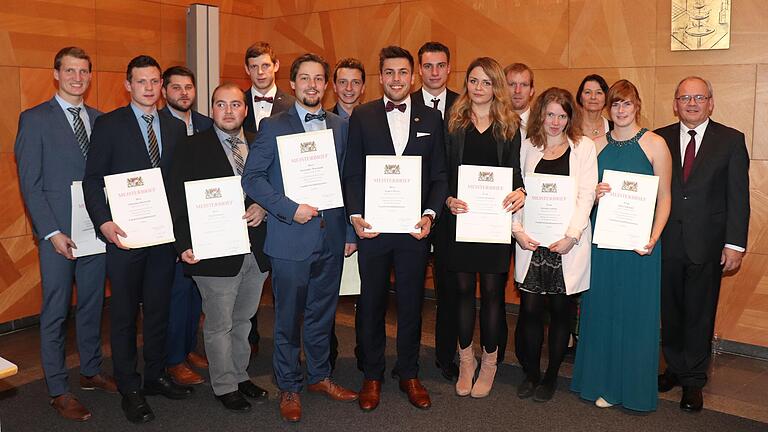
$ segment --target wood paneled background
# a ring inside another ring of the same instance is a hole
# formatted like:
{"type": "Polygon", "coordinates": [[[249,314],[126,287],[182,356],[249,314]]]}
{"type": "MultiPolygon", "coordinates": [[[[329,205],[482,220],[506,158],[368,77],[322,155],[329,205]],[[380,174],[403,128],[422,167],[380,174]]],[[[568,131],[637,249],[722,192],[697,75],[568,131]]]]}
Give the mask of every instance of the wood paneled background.
{"type": "MultiPolygon", "coordinates": [[[[377,52],[385,44],[401,44],[414,53],[425,40],[440,40],[452,48],[452,88],[459,89],[466,65],[476,56],[494,56],[502,65],[515,61],[527,63],[535,70],[535,88],[540,91],[555,85],[575,90],[584,74],[600,73],[610,82],[627,77],[639,87],[643,101],[642,123],[651,129],[675,121],[672,110],[673,87],[684,75],[699,74],[711,80],[715,89],[715,119],[744,131],[752,160],[750,172],[752,212],[748,252],[741,271],[724,279],[716,330],[725,339],[768,347],[768,48],[768,11],[763,0],[733,1],[731,49],[702,52],[670,52],[670,0],[430,0],[408,1],[386,0],[210,0],[221,10],[221,79],[248,85],[243,69],[243,52],[254,40],[270,40],[283,63],[278,75],[280,85],[287,87],[289,64],[296,55],[308,51],[320,52],[332,63],[344,56],[362,58],[368,71],[367,100],[379,96],[377,52]]],[[[39,313],[40,283],[35,245],[19,192],[13,149],[19,111],[46,100],[55,90],[51,69],[54,53],[65,45],[80,45],[92,55],[96,74],[87,101],[106,112],[128,101],[122,85],[127,60],[140,53],[154,55],[164,67],[184,63],[186,7],[192,0],[6,0],[0,13],[0,79],[4,89],[0,94],[0,195],[4,197],[0,220],[0,323],[39,313]]]]}

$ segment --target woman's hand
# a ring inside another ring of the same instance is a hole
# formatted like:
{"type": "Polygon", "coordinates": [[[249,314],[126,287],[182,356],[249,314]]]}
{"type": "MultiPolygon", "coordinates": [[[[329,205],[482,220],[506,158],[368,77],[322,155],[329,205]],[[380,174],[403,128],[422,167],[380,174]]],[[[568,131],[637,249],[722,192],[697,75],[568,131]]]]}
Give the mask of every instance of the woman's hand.
{"type": "Polygon", "coordinates": [[[446,205],[449,209],[453,215],[455,215],[468,212],[468,208],[467,203],[463,201],[453,197],[448,197],[446,200],[446,205]]]}
{"type": "Polygon", "coordinates": [[[563,255],[567,254],[573,247],[577,241],[574,237],[565,237],[548,246],[549,250],[558,254],[563,255]]]}
{"type": "Polygon", "coordinates": [[[521,248],[527,250],[534,251],[541,244],[530,237],[523,231],[518,232],[514,232],[513,234],[518,244],[521,248]]]}
{"type": "Polygon", "coordinates": [[[605,195],[606,194],[611,192],[611,188],[609,184],[607,183],[602,182],[597,184],[596,189],[596,194],[595,203],[599,202],[599,199],[605,195]]]}
{"type": "Polygon", "coordinates": [[[645,245],[643,249],[635,249],[634,251],[640,255],[648,255],[652,253],[654,247],[658,240],[652,236],[649,240],[648,244],[645,245]]]}
{"type": "Polygon", "coordinates": [[[526,195],[521,189],[517,189],[506,196],[503,202],[503,206],[507,212],[515,212],[522,208],[525,202],[526,195]]]}

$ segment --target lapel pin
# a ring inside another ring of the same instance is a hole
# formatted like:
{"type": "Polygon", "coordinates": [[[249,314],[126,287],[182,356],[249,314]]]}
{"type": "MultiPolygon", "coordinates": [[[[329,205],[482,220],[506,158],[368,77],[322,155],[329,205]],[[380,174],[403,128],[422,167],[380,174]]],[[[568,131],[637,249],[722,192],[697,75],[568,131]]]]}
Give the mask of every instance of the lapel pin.
{"type": "Polygon", "coordinates": [[[414,117],[414,122],[419,122],[420,120],[420,118],[418,117],[414,117]]]}

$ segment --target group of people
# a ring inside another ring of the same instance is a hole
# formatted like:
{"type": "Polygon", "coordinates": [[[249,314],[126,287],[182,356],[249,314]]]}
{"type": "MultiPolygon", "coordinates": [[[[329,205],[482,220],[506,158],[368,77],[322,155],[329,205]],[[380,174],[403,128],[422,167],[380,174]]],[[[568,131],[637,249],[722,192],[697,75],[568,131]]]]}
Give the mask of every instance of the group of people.
{"type": "Polygon", "coordinates": [[[709,119],[715,105],[712,85],[700,77],[686,77],[676,88],[672,108],[681,121],[653,132],[639,126],[642,101],[634,84],[622,79],[610,86],[598,75],[587,75],[575,95],[562,88],[549,88],[536,97],[533,70],[518,62],[503,68],[492,57],[475,58],[467,67],[461,92],[446,88],[451,68],[449,48],[438,42],[426,42],[414,57],[398,45],[380,49],[378,73],[384,97],[362,104],[367,77],[362,62],[351,57],[340,60],[334,69],[321,56],[307,52],[293,60],[289,71],[291,94],[278,88],[274,78],[281,64],[269,43],[259,41],[247,49],[243,64],[252,84],[246,92],[229,82],[213,90],[209,118],[194,111],[195,74],[181,65],[162,70],[154,58],[141,54],[127,65],[125,86],[132,102],[105,115],[83,103],[91,78],[91,60],[80,47],[62,48],[53,61],[58,93],[50,100],[21,113],[15,148],[21,187],[39,244],[43,299],[40,317],[42,362],[52,406],[65,418],[84,421],[92,415],[70,390],[64,360],[65,325],[74,280],[78,286],[76,332],[80,357],[80,387],[122,394],[122,408],[128,421],[141,424],[155,419],[147,394],[185,400],[204,379],[194,368],[208,368],[214,395],[229,411],[244,412],[269,393],[252,382],[247,371],[251,355],[259,350],[256,315],[264,283],[270,274],[275,309],[273,367],[282,419],[300,421],[302,388],[342,402],[356,401],[364,412],[378,408],[385,374],[385,317],[390,289],[394,287],[397,315],[397,360],[390,373],[413,406],[427,410],[433,403],[418,374],[425,273],[432,245],[437,299],[435,363],[459,396],[486,397],[492,390],[498,364],[503,361],[508,333],[504,300],[511,260],[521,298],[514,350],[525,374],[516,395],[543,403],[552,399],[573,329],[575,299],[581,295],[579,333],[572,390],[601,407],[619,405],[635,411],[655,411],[658,393],[683,385],[682,410],[701,411],[721,274],[738,269],[746,246],[749,215],[748,158],[743,134],[709,119]],[[198,260],[192,246],[184,182],[241,175],[251,253],[198,260]],[[120,241],[131,236],[113,221],[104,193],[104,176],[153,168],[162,170],[176,242],[131,249],[120,241]],[[601,181],[605,169],[659,176],[659,185],[651,234],[644,248],[632,251],[597,248],[591,240],[599,200],[615,186],[601,181]],[[345,206],[324,210],[286,197],[277,142],[281,136],[331,129],[345,206]],[[421,214],[412,233],[377,233],[366,220],[366,156],[420,156],[421,170],[421,214]],[[506,244],[459,242],[455,238],[457,216],[473,210],[457,196],[460,165],[504,166],[513,170],[513,186],[499,206],[512,214],[512,239],[506,244]],[[530,173],[569,176],[576,186],[575,207],[560,241],[544,245],[525,231],[525,180],[530,173]],[[343,387],[332,378],[339,350],[334,323],[344,257],[357,253],[361,283],[355,318],[357,364],[364,377],[359,392],[343,387]],[[70,184],[82,181],[85,206],[98,236],[106,242],[106,253],[77,258],[72,238],[70,184]],[[101,370],[100,325],[106,277],[111,286],[110,317],[114,378],[101,370]],[[142,314],[144,377],[137,370],[137,317],[142,314]],[[475,302],[479,285],[480,362],[474,353],[475,302]],[[336,105],[325,110],[321,103],[330,80],[335,93],[336,105]],[[540,366],[545,327],[548,331],[548,363],[543,375],[540,366]],[[205,355],[194,351],[202,311],[205,355]],[[667,370],[658,376],[659,324],[667,370]],[[417,67],[423,87],[412,92],[417,67]],[[157,109],[162,94],[167,107],[157,109]]]}

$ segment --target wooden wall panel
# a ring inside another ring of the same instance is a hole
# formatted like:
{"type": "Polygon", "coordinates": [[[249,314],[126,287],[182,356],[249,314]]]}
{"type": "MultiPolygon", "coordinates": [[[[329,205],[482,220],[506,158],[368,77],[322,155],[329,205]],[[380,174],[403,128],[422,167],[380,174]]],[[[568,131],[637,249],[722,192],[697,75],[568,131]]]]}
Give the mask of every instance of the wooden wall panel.
{"type": "Polygon", "coordinates": [[[204,2],[197,0],[160,0],[161,3],[166,4],[186,7],[191,4],[196,3],[202,3],[219,7],[220,13],[235,14],[250,17],[264,17],[264,0],[207,0],[204,2]]]}
{"type": "Polygon", "coordinates": [[[2,152],[0,155],[0,196],[4,197],[3,202],[3,208],[0,212],[0,238],[4,238],[23,235],[27,233],[25,210],[21,196],[18,178],[18,173],[14,153],[10,152],[2,152]]]}
{"type": "Polygon", "coordinates": [[[398,0],[326,0],[322,1],[310,0],[294,0],[290,1],[280,0],[264,0],[260,2],[263,4],[263,18],[280,17],[341,9],[345,9],[386,4],[396,4],[401,2],[398,0]]]}
{"type": "Polygon", "coordinates": [[[3,108],[0,112],[0,152],[12,152],[18,124],[18,118],[21,108],[19,92],[19,69],[14,67],[0,67],[0,82],[3,82],[4,91],[0,92],[0,104],[3,108]]]}
{"type": "Polygon", "coordinates": [[[248,47],[260,39],[260,21],[256,19],[242,16],[222,13],[220,16],[220,56],[221,74],[222,78],[248,78],[244,68],[244,54],[248,47]]]}
{"type": "MultiPolygon", "coordinates": [[[[57,86],[56,81],[53,77],[53,72],[51,68],[40,69],[38,68],[19,68],[21,111],[26,110],[52,98],[57,90],[57,86]]],[[[98,107],[97,86],[98,73],[93,73],[89,90],[86,94],[85,103],[93,107],[98,107]]],[[[14,135],[16,128],[17,124],[14,124],[14,135]]]]}
{"type": "Polygon", "coordinates": [[[125,87],[126,76],[124,72],[101,72],[97,83],[98,107],[104,112],[109,112],[119,107],[127,105],[130,101],[130,97],[125,87]]]}
{"type": "Polygon", "coordinates": [[[724,277],[722,283],[716,325],[716,333],[723,339],[734,340],[760,346],[768,346],[768,255],[747,253],[744,259],[742,269],[735,274],[724,277]]]}
{"type": "Polygon", "coordinates": [[[754,118],[755,119],[752,152],[751,157],[754,159],[759,159],[763,160],[768,159],[768,64],[757,64],[756,88],[754,118]]]}
{"type": "Polygon", "coordinates": [[[0,322],[5,322],[22,317],[31,316],[39,314],[41,298],[39,264],[36,244],[31,235],[0,239],[0,322]]]}
{"type": "Polygon", "coordinates": [[[751,208],[748,243],[748,252],[755,254],[768,255],[768,161],[758,160],[752,160],[750,163],[750,202],[751,208]]]}
{"type": "Polygon", "coordinates": [[[176,65],[186,65],[186,7],[173,6],[163,4],[160,9],[161,11],[161,32],[162,36],[160,40],[161,47],[160,64],[163,69],[176,65]]]}
{"type": "Polygon", "coordinates": [[[119,0],[99,0],[98,8],[96,12],[96,27],[97,49],[99,56],[98,71],[124,71],[130,59],[141,54],[153,56],[160,62],[161,47],[160,42],[162,37],[160,21],[161,8],[159,3],[140,0],[134,0],[130,2],[119,0]]]}

